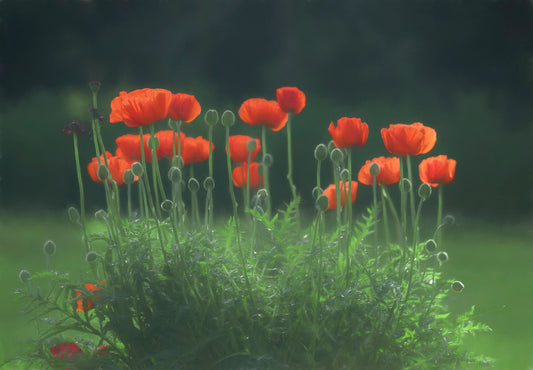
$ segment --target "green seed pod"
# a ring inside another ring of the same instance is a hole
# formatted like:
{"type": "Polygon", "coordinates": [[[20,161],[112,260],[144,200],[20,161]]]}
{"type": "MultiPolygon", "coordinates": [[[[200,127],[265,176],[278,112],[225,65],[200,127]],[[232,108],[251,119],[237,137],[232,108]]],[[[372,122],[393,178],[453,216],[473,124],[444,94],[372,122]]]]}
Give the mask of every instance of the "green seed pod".
{"type": "Polygon", "coordinates": [[[134,175],[141,177],[144,171],[142,164],[139,162],[134,162],[131,167],[131,169],[134,175]]]}
{"type": "Polygon", "coordinates": [[[18,275],[20,281],[24,283],[28,282],[31,278],[31,273],[30,275],[29,271],[23,269],[23,270],[20,271],[18,275]]]}
{"type": "Polygon", "coordinates": [[[331,160],[334,164],[338,164],[343,160],[344,156],[343,151],[338,148],[334,148],[330,153],[330,158],[331,160]]]}
{"type": "Polygon", "coordinates": [[[56,251],[56,244],[51,240],[47,240],[43,245],[43,252],[45,255],[52,256],[56,251]]]}
{"type": "Polygon", "coordinates": [[[255,139],[251,139],[253,140],[249,140],[247,144],[247,148],[248,152],[253,152],[257,147],[257,143],[255,139]]]}
{"type": "Polygon", "coordinates": [[[168,200],[164,200],[160,205],[162,210],[166,212],[170,212],[174,207],[174,202],[171,202],[173,201],[166,199],[168,200]]]}
{"type": "Polygon", "coordinates": [[[449,257],[447,253],[443,251],[440,251],[436,256],[438,260],[441,264],[445,263],[449,261],[449,257]]]}
{"type": "Polygon", "coordinates": [[[348,182],[350,179],[350,174],[348,169],[343,169],[340,174],[341,181],[346,182],[348,182]]]}
{"type": "Polygon", "coordinates": [[[210,126],[215,126],[219,119],[219,115],[217,111],[213,109],[208,109],[210,110],[207,110],[204,116],[204,120],[207,125],[210,126]]]}
{"type": "Polygon", "coordinates": [[[225,127],[231,127],[235,122],[235,115],[232,111],[228,110],[224,111],[221,117],[221,124],[225,127]]]}
{"type": "Polygon", "coordinates": [[[194,178],[190,178],[188,182],[188,188],[190,192],[195,193],[199,191],[200,185],[198,181],[194,178]]]}
{"type": "Polygon", "coordinates": [[[329,202],[329,201],[327,196],[322,194],[317,199],[315,203],[315,205],[318,210],[323,212],[327,210],[329,202]]]}
{"type": "Polygon", "coordinates": [[[105,221],[107,220],[107,213],[103,210],[101,209],[95,212],[95,218],[105,221]]]}
{"type": "Polygon", "coordinates": [[[72,223],[79,224],[80,220],[80,215],[77,209],[76,208],[71,206],[71,207],[68,208],[68,215],[69,219],[72,223]]]}
{"type": "Polygon", "coordinates": [[[465,286],[464,285],[461,281],[454,281],[451,285],[452,289],[454,289],[456,291],[461,291],[463,290],[465,286]]]}
{"type": "Polygon", "coordinates": [[[182,179],[182,174],[181,170],[177,167],[171,167],[168,172],[168,177],[171,182],[175,184],[180,182],[182,179]]]}
{"type": "Polygon", "coordinates": [[[430,253],[432,253],[436,251],[437,249],[437,244],[435,240],[431,239],[430,239],[428,240],[427,240],[424,247],[425,247],[426,251],[427,251],[430,253]]]}
{"type": "Polygon", "coordinates": [[[109,176],[109,172],[107,168],[104,164],[100,164],[97,170],[97,175],[100,180],[105,181],[109,176]]]}
{"type": "Polygon", "coordinates": [[[422,183],[419,187],[418,189],[418,193],[419,197],[425,201],[426,200],[431,196],[432,192],[431,186],[430,185],[426,183],[422,183]]]}
{"type": "Polygon", "coordinates": [[[268,197],[268,193],[266,189],[262,188],[257,191],[257,195],[258,199],[266,199],[268,197]]]}
{"type": "Polygon", "coordinates": [[[404,178],[399,182],[401,191],[403,189],[404,192],[410,192],[412,188],[412,185],[410,180],[406,178],[404,178]]]}
{"type": "Polygon", "coordinates": [[[135,180],[135,176],[132,170],[131,169],[127,169],[124,173],[123,178],[125,183],[128,184],[132,184],[135,180]]]}
{"type": "Polygon", "coordinates": [[[148,147],[153,150],[157,149],[159,146],[159,140],[158,138],[154,136],[150,136],[148,139],[148,147]]]}
{"type": "Polygon", "coordinates": [[[318,144],[315,148],[314,152],[314,156],[316,160],[321,161],[325,160],[327,158],[328,152],[327,147],[323,144],[318,144]]]}
{"type": "Polygon", "coordinates": [[[266,167],[270,168],[273,164],[273,156],[271,154],[267,153],[266,153],[262,160],[262,162],[266,167]]]}
{"type": "Polygon", "coordinates": [[[371,165],[369,167],[369,171],[370,175],[374,177],[378,175],[380,172],[380,168],[378,164],[374,162],[375,163],[371,163],[371,165]]]}
{"type": "Polygon", "coordinates": [[[208,177],[204,180],[203,185],[205,191],[206,189],[206,191],[214,189],[215,185],[215,182],[213,178],[212,177],[208,177]]]}
{"type": "Polygon", "coordinates": [[[85,259],[85,261],[88,263],[93,263],[97,260],[98,256],[94,251],[90,251],[86,254],[85,259]]]}

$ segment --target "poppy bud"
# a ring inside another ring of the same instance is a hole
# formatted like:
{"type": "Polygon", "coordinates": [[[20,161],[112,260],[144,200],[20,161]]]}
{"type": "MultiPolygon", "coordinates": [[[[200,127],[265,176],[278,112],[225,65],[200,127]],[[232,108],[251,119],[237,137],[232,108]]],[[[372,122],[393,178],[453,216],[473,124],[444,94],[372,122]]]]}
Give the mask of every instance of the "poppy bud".
{"type": "Polygon", "coordinates": [[[224,111],[221,117],[221,124],[225,127],[231,127],[235,122],[235,115],[232,111],[228,110],[224,111]]]}
{"type": "Polygon", "coordinates": [[[422,183],[419,187],[418,189],[418,193],[419,197],[425,201],[426,200],[431,196],[432,190],[430,185],[426,183],[422,183]]]}
{"type": "Polygon", "coordinates": [[[190,192],[195,193],[199,190],[200,186],[199,182],[194,178],[190,178],[188,182],[188,188],[190,192]]]}
{"type": "Polygon", "coordinates": [[[214,189],[215,185],[215,181],[214,180],[212,177],[208,177],[204,180],[203,185],[203,186],[206,191],[214,189]]]}
{"type": "Polygon", "coordinates": [[[257,195],[258,199],[266,199],[268,197],[268,193],[266,189],[262,188],[257,191],[257,195]]]}
{"type": "Polygon", "coordinates": [[[168,172],[168,176],[169,180],[173,183],[179,183],[182,179],[182,175],[181,170],[177,167],[171,167],[168,172]]]}
{"type": "Polygon", "coordinates": [[[440,251],[436,256],[438,260],[441,264],[445,263],[449,261],[449,257],[447,253],[443,251],[440,251]]]}
{"type": "Polygon", "coordinates": [[[170,119],[172,120],[169,120],[168,125],[170,129],[174,131],[178,131],[179,127],[178,122],[174,120],[170,119]]]}
{"type": "Polygon", "coordinates": [[[331,153],[336,147],[333,140],[330,140],[327,145],[328,153],[331,153]]]}
{"type": "Polygon", "coordinates": [[[314,154],[316,160],[321,161],[325,160],[327,156],[328,152],[327,148],[324,144],[320,144],[315,147],[314,154]]]}
{"type": "Polygon", "coordinates": [[[340,163],[343,159],[344,155],[342,151],[338,148],[334,148],[330,153],[330,158],[332,162],[336,164],[340,163]]]}
{"type": "Polygon", "coordinates": [[[378,164],[374,162],[369,166],[369,172],[371,176],[376,177],[380,172],[380,168],[378,164]]]}
{"type": "Polygon", "coordinates": [[[166,212],[170,212],[174,206],[174,202],[171,202],[173,201],[167,199],[162,202],[161,205],[160,204],[162,210],[166,212]]]}
{"type": "Polygon", "coordinates": [[[461,281],[454,281],[451,285],[452,289],[454,289],[456,291],[461,291],[463,290],[465,286],[464,285],[461,281]]]}
{"type": "Polygon", "coordinates": [[[257,143],[255,139],[251,139],[253,140],[249,140],[246,146],[248,152],[252,152],[256,150],[257,146],[257,143]]]}
{"type": "Polygon", "coordinates": [[[90,81],[89,84],[88,83],[90,89],[93,93],[94,94],[98,93],[99,90],[101,86],[101,82],[96,80],[92,80],[94,81],[90,81]]]}
{"type": "Polygon", "coordinates": [[[313,199],[317,199],[318,196],[323,193],[323,189],[319,188],[315,186],[312,190],[312,195],[313,199]]]}
{"type": "Polygon", "coordinates": [[[317,199],[315,203],[315,205],[318,210],[323,212],[327,210],[328,206],[329,200],[327,196],[323,194],[321,194],[317,199]]]}
{"type": "Polygon", "coordinates": [[[106,221],[107,217],[107,213],[103,210],[101,209],[95,212],[95,218],[100,219],[104,221],[106,221]]]}
{"type": "Polygon", "coordinates": [[[265,175],[266,170],[266,166],[264,164],[260,163],[257,168],[257,171],[259,175],[264,177],[265,175]]]}
{"type": "Polygon", "coordinates": [[[268,168],[272,166],[273,164],[273,156],[271,154],[267,153],[266,153],[262,160],[262,163],[268,168]]]}
{"type": "Polygon", "coordinates": [[[446,215],[443,219],[443,224],[446,225],[451,225],[455,224],[455,217],[451,215],[446,215]]]}
{"type": "Polygon", "coordinates": [[[148,147],[153,150],[158,148],[159,146],[159,139],[157,137],[153,136],[152,136],[148,138],[148,147]]]}
{"type": "Polygon", "coordinates": [[[350,178],[350,174],[348,169],[343,169],[340,174],[341,181],[346,182],[348,182],[350,178]]]}
{"type": "Polygon", "coordinates": [[[218,122],[219,118],[218,112],[217,111],[213,109],[208,109],[210,110],[207,110],[204,116],[204,120],[207,125],[210,126],[214,126],[218,122]]]}
{"type": "Polygon", "coordinates": [[[139,162],[135,162],[131,165],[131,169],[134,175],[141,177],[142,175],[144,171],[142,164],[139,162]]]}
{"type": "Polygon", "coordinates": [[[173,158],[172,162],[172,166],[174,166],[180,169],[182,169],[184,166],[184,162],[182,157],[177,155],[173,158]]]}
{"type": "Polygon", "coordinates": [[[97,175],[100,180],[105,181],[108,177],[109,176],[109,172],[107,168],[104,164],[100,164],[97,171],[97,175]]]}
{"type": "Polygon", "coordinates": [[[412,188],[412,185],[410,180],[404,177],[400,183],[400,190],[403,190],[403,192],[410,192],[412,188]]]}
{"type": "Polygon", "coordinates": [[[78,224],[80,220],[80,215],[78,211],[75,207],[69,207],[67,213],[68,211],[68,216],[70,221],[73,223],[74,223],[78,224]]]}
{"type": "Polygon", "coordinates": [[[432,239],[430,239],[426,241],[425,246],[426,251],[427,251],[430,253],[432,253],[436,251],[437,247],[437,243],[432,239]]]}
{"type": "Polygon", "coordinates": [[[45,255],[52,256],[56,251],[56,247],[55,243],[51,240],[48,240],[44,243],[43,248],[43,252],[45,255]]]}
{"type": "Polygon", "coordinates": [[[132,184],[135,180],[135,176],[132,170],[131,169],[127,169],[124,173],[123,178],[125,183],[128,184],[132,184]]]}
{"type": "Polygon", "coordinates": [[[31,274],[26,270],[21,270],[18,275],[20,281],[24,283],[28,282],[30,280],[31,276],[31,274]]]}
{"type": "Polygon", "coordinates": [[[261,215],[265,214],[264,213],[264,209],[259,205],[257,205],[253,208],[261,215]]]}
{"type": "Polygon", "coordinates": [[[94,251],[90,251],[86,254],[85,259],[85,261],[88,263],[93,263],[97,260],[98,256],[94,251]]]}

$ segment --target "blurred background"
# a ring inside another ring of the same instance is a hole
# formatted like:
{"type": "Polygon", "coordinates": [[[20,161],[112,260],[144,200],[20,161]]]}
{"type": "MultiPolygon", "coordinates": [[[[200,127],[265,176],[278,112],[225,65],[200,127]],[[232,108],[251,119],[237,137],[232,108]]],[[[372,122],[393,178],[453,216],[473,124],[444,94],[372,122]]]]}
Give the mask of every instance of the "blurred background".
{"type": "MultiPolygon", "coordinates": [[[[533,367],[531,307],[533,300],[533,154],[533,2],[529,0],[210,0],[145,0],[0,0],[0,275],[2,287],[12,291],[20,268],[43,269],[40,247],[47,238],[58,243],[58,268],[79,273],[84,261],[78,232],[67,226],[66,208],[79,203],[71,137],[61,135],[62,127],[75,119],[89,126],[90,80],[100,80],[99,110],[106,117],[102,131],[109,151],[114,152],[116,136],[136,132],[122,124],[109,124],[110,100],[121,92],[152,86],[195,95],[203,109],[237,110],[243,101],[254,96],[275,100],[275,89],[284,86],[297,86],[307,94],[307,106],[293,121],[294,179],[305,208],[312,205],[311,191],[315,181],[314,146],[329,142],[328,124],[344,116],[361,118],[371,129],[367,145],[352,152],[355,171],[368,159],[387,154],[379,130],[393,123],[421,122],[437,130],[438,140],[434,150],[413,160],[416,166],[426,156],[445,154],[457,160],[456,178],[445,190],[445,212],[454,214],[459,222],[449,234],[446,247],[451,259],[444,274],[462,280],[468,288],[451,304],[458,313],[476,304],[480,320],[494,328],[494,334],[472,339],[469,348],[499,359],[497,369],[527,369],[533,367]]],[[[291,198],[286,175],[286,132],[268,133],[268,147],[274,156],[272,191],[275,204],[280,207],[291,198]]],[[[8,291],[1,332],[14,333],[0,342],[0,362],[20,350],[17,344],[30,334],[20,328],[29,325],[17,316],[22,304],[11,299],[8,291]]],[[[215,212],[229,209],[224,151],[224,128],[215,127],[215,212]]],[[[104,204],[103,189],[83,172],[89,211],[93,212],[104,204]]],[[[80,138],[82,166],[88,164],[95,153],[91,135],[80,138]]],[[[188,136],[207,135],[202,116],[182,129],[188,136]]],[[[360,214],[371,202],[371,188],[360,186],[356,210],[360,214]]],[[[231,133],[260,137],[260,130],[238,120],[231,133]]],[[[323,185],[332,182],[330,167],[323,170],[323,185]]],[[[202,181],[208,167],[201,164],[196,171],[202,181]]],[[[436,206],[435,197],[429,201],[429,208],[436,206]]],[[[428,211],[429,223],[435,219],[428,211]]]]}

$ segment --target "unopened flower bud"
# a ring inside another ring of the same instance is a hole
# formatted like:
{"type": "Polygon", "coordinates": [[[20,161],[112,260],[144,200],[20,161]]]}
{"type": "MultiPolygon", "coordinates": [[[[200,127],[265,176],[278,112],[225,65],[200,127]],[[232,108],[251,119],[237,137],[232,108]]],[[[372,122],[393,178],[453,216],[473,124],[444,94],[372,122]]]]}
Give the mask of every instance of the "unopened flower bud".
{"type": "Polygon", "coordinates": [[[199,190],[200,186],[199,182],[194,178],[190,178],[188,182],[188,188],[190,192],[195,193],[199,190]]]}
{"type": "Polygon", "coordinates": [[[159,146],[159,140],[158,138],[154,136],[150,136],[148,139],[148,147],[153,150],[157,149],[159,146]]]}
{"type": "Polygon", "coordinates": [[[327,147],[323,144],[318,144],[315,148],[314,153],[315,159],[319,161],[322,161],[326,159],[328,154],[328,152],[327,147]]]}
{"type": "Polygon", "coordinates": [[[175,183],[179,183],[182,179],[182,174],[181,170],[177,167],[171,167],[168,172],[168,177],[171,182],[175,184],[175,183]]]}
{"type": "Polygon", "coordinates": [[[90,251],[86,254],[85,259],[85,261],[88,263],[93,263],[97,260],[98,256],[94,251],[90,251]]]}
{"type": "Polygon", "coordinates": [[[380,172],[380,168],[378,164],[374,162],[369,166],[369,171],[370,175],[374,177],[377,176],[380,172]]]}
{"type": "Polygon", "coordinates": [[[62,130],[62,133],[66,135],[70,135],[75,134],[82,135],[87,132],[87,130],[85,126],[81,123],[77,121],[73,121],[64,126],[62,130]]]}
{"type": "Polygon", "coordinates": [[[215,185],[215,181],[214,180],[212,177],[208,177],[204,180],[203,185],[203,186],[206,191],[214,189],[215,185]]]}
{"type": "Polygon", "coordinates": [[[131,169],[134,175],[141,177],[144,171],[142,164],[139,162],[135,162],[131,165],[131,169]]]}
{"type": "Polygon", "coordinates": [[[344,155],[341,149],[337,148],[334,148],[330,153],[330,157],[331,161],[335,164],[338,164],[343,160],[344,156],[344,155]]]}
{"type": "Polygon", "coordinates": [[[218,122],[219,118],[218,112],[217,111],[213,109],[208,109],[210,110],[207,110],[204,116],[204,120],[207,125],[210,126],[214,126],[218,122]]]}
{"type": "Polygon", "coordinates": [[[98,93],[99,90],[101,86],[101,82],[96,80],[92,80],[94,81],[90,81],[88,85],[89,85],[90,90],[95,94],[98,93]]]}
{"type": "Polygon", "coordinates": [[[95,218],[100,219],[104,221],[106,221],[107,217],[107,213],[102,209],[101,209],[95,212],[95,218]]]}
{"type": "Polygon", "coordinates": [[[403,192],[410,192],[412,188],[412,185],[410,180],[406,178],[403,178],[400,182],[400,190],[403,190],[403,192]]]}
{"type": "Polygon", "coordinates": [[[181,170],[184,166],[184,162],[182,157],[177,155],[176,154],[173,158],[172,162],[172,166],[179,168],[181,170]]]}
{"type": "Polygon", "coordinates": [[[262,188],[257,191],[257,195],[258,199],[266,199],[268,196],[268,191],[264,188],[262,188]]]}
{"type": "Polygon", "coordinates": [[[249,140],[246,147],[248,152],[253,152],[257,147],[257,143],[255,139],[250,139],[252,140],[249,140]]]}
{"type": "Polygon", "coordinates": [[[448,225],[454,225],[456,221],[454,216],[450,215],[446,215],[443,219],[443,224],[448,225]]]}
{"type": "Polygon", "coordinates": [[[30,275],[29,271],[23,269],[23,270],[20,271],[18,275],[20,281],[24,283],[28,282],[31,278],[31,273],[30,275]]]}
{"type": "Polygon", "coordinates": [[[436,251],[437,249],[437,244],[434,239],[431,239],[427,240],[424,247],[425,247],[426,251],[429,251],[427,252],[432,253],[436,251]]]}
{"type": "Polygon", "coordinates": [[[266,171],[267,167],[262,163],[260,163],[257,168],[257,171],[259,175],[264,177],[266,175],[266,171]]]}
{"type": "Polygon", "coordinates": [[[100,180],[105,181],[109,176],[109,172],[107,168],[104,164],[100,164],[97,170],[97,175],[100,180]]]}
{"type": "Polygon", "coordinates": [[[171,119],[168,121],[168,125],[170,129],[176,132],[179,128],[179,125],[177,121],[171,119]]]}
{"type": "Polygon", "coordinates": [[[449,257],[447,253],[443,251],[440,251],[436,256],[438,260],[441,264],[449,261],[449,257]]]}
{"type": "Polygon", "coordinates": [[[231,127],[235,122],[235,115],[232,111],[228,110],[224,111],[221,117],[221,124],[225,127],[231,127]]]}
{"type": "Polygon", "coordinates": [[[266,167],[270,168],[273,164],[273,156],[271,154],[267,153],[266,153],[262,160],[262,162],[266,167]]]}
{"type": "Polygon", "coordinates": [[[315,205],[317,209],[323,212],[327,210],[329,201],[327,196],[322,194],[321,196],[320,194],[315,202],[315,205]]]}
{"type": "Polygon", "coordinates": [[[80,215],[77,209],[76,208],[71,206],[71,207],[68,208],[68,215],[70,222],[78,224],[80,221],[80,215]]]}
{"type": "Polygon", "coordinates": [[[426,200],[431,196],[432,190],[430,185],[426,183],[422,183],[419,187],[418,190],[418,194],[421,199],[425,201],[426,200]]]}
{"type": "Polygon", "coordinates": [[[464,285],[461,281],[454,281],[451,285],[452,289],[454,289],[456,291],[461,291],[463,290],[465,286],[464,285]]]}
{"type": "Polygon", "coordinates": [[[314,200],[315,198],[315,201],[318,197],[319,196],[323,193],[323,189],[319,188],[315,186],[312,190],[312,196],[314,200]]]}
{"type": "Polygon", "coordinates": [[[43,252],[45,255],[52,256],[56,251],[56,244],[51,240],[46,240],[43,246],[43,252]]]}
{"type": "Polygon", "coordinates": [[[328,153],[332,154],[331,153],[336,147],[333,140],[330,140],[327,145],[328,153]]]}
{"type": "Polygon", "coordinates": [[[135,176],[132,170],[131,169],[127,169],[124,173],[123,178],[125,183],[128,184],[132,184],[135,180],[135,176]]]}
{"type": "Polygon", "coordinates": [[[171,202],[173,201],[167,199],[162,202],[161,205],[160,204],[162,210],[166,212],[170,212],[174,206],[174,202],[171,202]]]}
{"type": "Polygon", "coordinates": [[[340,177],[341,181],[346,182],[348,182],[350,179],[350,174],[348,169],[343,169],[340,174],[340,177]]]}

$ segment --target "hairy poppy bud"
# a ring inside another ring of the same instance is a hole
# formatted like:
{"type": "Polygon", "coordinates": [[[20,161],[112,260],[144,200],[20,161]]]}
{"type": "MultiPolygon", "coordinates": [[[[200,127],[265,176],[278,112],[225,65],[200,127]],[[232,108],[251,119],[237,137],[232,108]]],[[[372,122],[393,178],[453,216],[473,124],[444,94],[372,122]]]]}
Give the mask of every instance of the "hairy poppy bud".
{"type": "Polygon", "coordinates": [[[271,154],[267,153],[266,153],[262,160],[262,163],[267,167],[271,167],[273,164],[273,156],[271,154]]]}
{"type": "Polygon", "coordinates": [[[195,193],[199,190],[200,186],[199,182],[194,178],[190,178],[188,182],[188,188],[190,192],[195,193]]]}
{"type": "Polygon", "coordinates": [[[446,215],[443,219],[443,224],[447,225],[451,225],[455,224],[455,217],[451,215],[446,215]]]}
{"type": "Polygon", "coordinates": [[[370,175],[374,177],[377,176],[380,172],[380,168],[378,164],[374,162],[369,166],[369,171],[370,175]]]}
{"type": "Polygon", "coordinates": [[[343,160],[344,156],[343,152],[338,148],[334,148],[330,153],[330,158],[333,163],[337,164],[341,162],[343,160]]]}
{"type": "Polygon", "coordinates": [[[208,109],[210,110],[207,110],[204,116],[204,120],[207,125],[210,126],[214,126],[218,122],[219,118],[218,112],[217,111],[213,109],[208,109]]]}
{"type": "Polygon", "coordinates": [[[125,183],[128,184],[132,184],[135,180],[135,176],[132,170],[131,169],[127,169],[124,173],[123,178],[125,183]]]}
{"type": "Polygon", "coordinates": [[[92,80],[94,81],[90,81],[88,85],[89,85],[90,90],[95,94],[98,93],[99,90],[101,86],[101,82],[96,80],[92,80]]]}
{"type": "Polygon", "coordinates": [[[252,152],[256,150],[257,146],[257,141],[254,139],[250,140],[249,140],[246,146],[248,152],[252,152]]]}
{"type": "Polygon", "coordinates": [[[432,190],[431,186],[430,185],[426,183],[422,183],[419,187],[418,189],[418,193],[419,197],[425,201],[426,200],[431,196],[432,190]]]}
{"type": "Polygon", "coordinates": [[[131,165],[131,169],[134,175],[141,177],[142,175],[144,171],[142,164],[139,162],[135,162],[131,165]]]}
{"type": "Polygon", "coordinates": [[[412,185],[410,180],[406,178],[403,178],[401,182],[400,180],[400,190],[403,190],[403,192],[410,192],[412,188],[412,185]]]}
{"type": "Polygon", "coordinates": [[[215,181],[214,180],[212,177],[208,177],[204,180],[203,185],[203,186],[206,191],[214,189],[215,185],[215,181]]]}
{"type": "Polygon", "coordinates": [[[257,191],[257,195],[258,199],[266,199],[268,197],[268,193],[266,189],[262,188],[257,191]]]}
{"type": "Polygon", "coordinates": [[[168,176],[169,180],[173,183],[179,183],[182,179],[182,174],[181,170],[177,167],[171,167],[168,172],[168,176]]]}
{"type": "Polygon", "coordinates": [[[449,261],[449,257],[447,253],[443,251],[440,251],[436,256],[438,260],[441,264],[445,263],[449,261]]]}
{"type": "Polygon", "coordinates": [[[48,240],[44,243],[43,248],[43,253],[46,255],[50,256],[56,253],[56,246],[54,242],[52,240],[48,240]]]}
{"type": "Polygon", "coordinates": [[[69,207],[67,212],[68,214],[69,220],[74,223],[78,224],[80,220],[80,215],[77,209],[76,208],[71,206],[72,207],[69,207]]]}
{"type": "Polygon", "coordinates": [[[265,214],[264,213],[264,209],[259,205],[257,205],[253,208],[261,215],[265,214]]]}
{"type": "Polygon", "coordinates": [[[454,281],[451,285],[452,289],[454,289],[456,291],[461,291],[463,290],[465,286],[464,285],[461,281],[454,281]]]}
{"type": "Polygon", "coordinates": [[[348,182],[350,179],[350,174],[348,169],[343,169],[340,174],[341,181],[346,182],[348,182]]]}
{"type": "Polygon", "coordinates": [[[228,110],[224,111],[221,117],[221,124],[225,127],[231,127],[235,122],[235,115],[232,111],[228,110]]]}
{"type": "Polygon", "coordinates": [[[327,145],[328,153],[332,154],[331,153],[336,147],[333,140],[330,140],[327,145]]]}
{"type": "Polygon", "coordinates": [[[260,163],[257,168],[257,171],[259,175],[264,177],[266,173],[266,169],[267,167],[262,163],[260,163]]]}
{"type": "Polygon", "coordinates": [[[327,196],[322,194],[316,199],[315,204],[316,208],[321,211],[323,212],[327,210],[329,201],[327,196]]]}
{"type": "Polygon", "coordinates": [[[24,270],[24,269],[20,271],[18,275],[20,281],[24,283],[28,282],[30,280],[31,276],[32,275],[28,272],[30,271],[24,270]]]}
{"type": "Polygon", "coordinates": [[[313,199],[317,199],[317,197],[323,193],[323,189],[319,188],[315,186],[312,190],[312,195],[313,199]]]}
{"type": "Polygon", "coordinates": [[[88,263],[93,263],[97,260],[98,256],[94,251],[90,251],[86,254],[85,259],[85,261],[88,263]]]}
{"type": "Polygon", "coordinates": [[[437,247],[437,243],[432,239],[428,239],[430,240],[427,240],[424,247],[425,247],[426,251],[429,251],[427,252],[432,253],[436,251],[437,247]]]}
{"type": "Polygon", "coordinates": [[[162,202],[161,205],[160,204],[162,210],[166,212],[170,212],[174,206],[174,202],[171,202],[173,201],[167,199],[162,202]]]}
{"type": "Polygon", "coordinates": [[[327,157],[328,152],[327,147],[323,144],[318,144],[315,148],[314,153],[315,159],[319,161],[322,161],[326,159],[327,157]]]}
{"type": "Polygon", "coordinates": [[[102,209],[101,209],[95,212],[95,218],[100,219],[104,221],[106,221],[107,217],[107,213],[102,209]]]}
{"type": "Polygon", "coordinates": [[[100,180],[105,181],[109,176],[109,172],[107,168],[104,164],[100,164],[97,170],[97,175],[100,180]]]}
{"type": "Polygon", "coordinates": [[[159,146],[159,140],[157,137],[153,136],[152,136],[148,138],[148,147],[153,150],[157,149],[159,146]]]}

